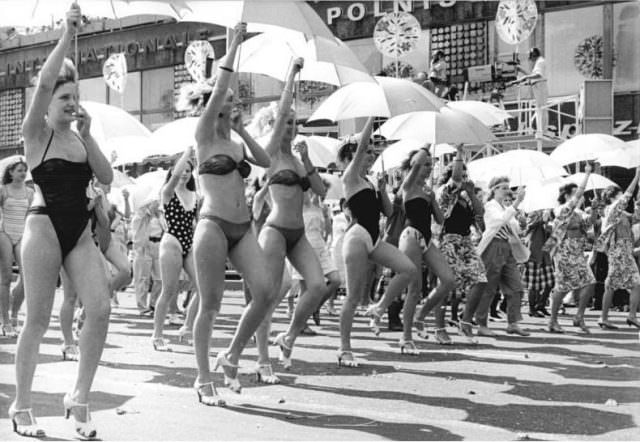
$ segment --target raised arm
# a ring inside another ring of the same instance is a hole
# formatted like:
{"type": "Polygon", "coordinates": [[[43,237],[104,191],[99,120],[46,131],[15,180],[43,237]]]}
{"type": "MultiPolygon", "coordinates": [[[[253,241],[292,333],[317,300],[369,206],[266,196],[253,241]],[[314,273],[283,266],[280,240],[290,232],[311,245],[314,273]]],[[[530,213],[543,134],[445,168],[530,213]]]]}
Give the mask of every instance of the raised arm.
{"type": "Polygon", "coordinates": [[[349,181],[357,179],[360,175],[364,164],[364,160],[370,141],[374,119],[374,117],[369,117],[361,134],[362,135],[353,158],[351,162],[346,169],[343,176],[343,181],[349,181]]]}
{"type": "Polygon", "coordinates": [[[293,62],[290,68],[286,79],[285,86],[278,105],[278,110],[275,121],[271,138],[266,148],[267,153],[272,156],[279,150],[287,122],[291,114],[291,108],[293,100],[294,86],[295,77],[300,71],[304,64],[304,60],[301,58],[296,58],[293,62]]]}
{"type": "Polygon", "coordinates": [[[407,173],[401,187],[404,192],[412,188],[417,184],[416,181],[421,169],[429,158],[430,156],[426,147],[418,150],[416,154],[411,158],[410,168],[409,173],[407,173]]]}
{"type": "Polygon", "coordinates": [[[250,155],[247,159],[250,162],[260,167],[266,168],[270,166],[271,160],[260,144],[255,141],[255,140],[246,130],[243,122],[241,113],[239,109],[234,109],[231,114],[231,124],[232,128],[243,140],[249,151],[250,155]]]}
{"type": "Polygon", "coordinates": [[[316,194],[322,197],[324,197],[326,193],[326,189],[322,180],[316,169],[312,163],[309,157],[308,150],[308,144],[304,141],[300,141],[302,142],[297,143],[295,147],[296,151],[299,153],[311,186],[311,190],[316,194]]]}
{"type": "Polygon", "coordinates": [[[97,179],[102,183],[107,185],[112,183],[113,177],[113,170],[109,161],[100,149],[96,141],[90,133],[91,118],[84,108],[80,106],[78,110],[76,118],[78,131],[84,143],[87,155],[87,159],[90,166],[97,179]]]}
{"type": "Polygon", "coordinates": [[[182,155],[176,163],[173,169],[170,179],[163,185],[161,192],[162,203],[163,205],[169,202],[172,197],[174,193],[181,176],[188,164],[189,159],[192,157],[193,151],[193,147],[189,146],[183,153],[182,155]]]}
{"type": "Polygon", "coordinates": [[[237,50],[243,39],[246,31],[246,23],[238,23],[234,29],[234,35],[228,52],[218,67],[219,70],[211,96],[202,114],[199,119],[196,129],[195,137],[198,144],[205,140],[209,140],[215,137],[215,129],[217,117],[224,104],[229,86],[237,50]]]}
{"type": "Polygon", "coordinates": [[[36,142],[46,136],[45,116],[52,98],[55,85],[66,55],[73,37],[81,20],[81,11],[77,3],[73,3],[66,15],[66,19],[63,24],[62,34],[51,54],[47,57],[40,73],[31,104],[28,109],[22,127],[23,134],[25,138],[25,154],[28,158],[32,155],[38,155],[42,152],[29,152],[35,149],[44,149],[43,143],[36,142]]]}
{"type": "Polygon", "coordinates": [[[583,196],[591,173],[592,172],[592,168],[590,164],[585,165],[585,176],[582,183],[579,186],[577,191],[574,195],[569,202],[569,207],[571,212],[576,208],[579,202],[583,196]]]}

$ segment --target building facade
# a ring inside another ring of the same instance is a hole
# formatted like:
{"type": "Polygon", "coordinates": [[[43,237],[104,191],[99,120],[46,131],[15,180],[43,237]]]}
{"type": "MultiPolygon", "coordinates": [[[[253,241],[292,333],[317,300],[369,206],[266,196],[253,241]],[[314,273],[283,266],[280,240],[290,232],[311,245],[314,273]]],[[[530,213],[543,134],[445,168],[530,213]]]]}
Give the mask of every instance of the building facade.
{"type": "MultiPolygon", "coordinates": [[[[497,35],[494,23],[498,1],[424,0],[397,0],[393,1],[312,1],[308,2],[335,34],[351,47],[371,73],[395,72],[396,62],[401,62],[408,74],[428,70],[431,53],[437,49],[444,52],[450,67],[450,81],[462,90],[468,77],[468,67],[491,65],[514,59],[514,53],[523,62],[530,47],[539,47],[547,60],[550,96],[555,97],[577,94],[582,80],[592,78],[613,79],[614,99],[614,134],[626,139],[636,139],[640,107],[640,3],[631,1],[538,1],[538,22],[531,36],[517,47],[505,44],[497,35]],[[415,16],[422,29],[417,50],[397,60],[382,56],[375,47],[372,36],[375,24],[384,13],[395,10],[409,12],[415,16]]],[[[226,30],[216,25],[199,23],[177,23],[159,18],[150,21],[132,18],[119,21],[97,21],[88,25],[79,36],[77,53],[79,70],[81,99],[113,104],[125,108],[152,129],[179,116],[173,109],[174,98],[182,83],[191,81],[183,65],[184,51],[191,40],[209,40],[212,44],[217,58],[225,54],[226,30]],[[107,87],[102,77],[102,64],[109,54],[125,52],[129,71],[124,94],[118,94],[107,87]]],[[[0,40],[0,157],[20,151],[20,125],[32,94],[35,75],[55,43],[59,30],[0,40]]],[[[275,100],[282,86],[278,82],[256,75],[241,75],[240,86],[249,114],[255,107],[250,103],[275,100]]],[[[297,104],[300,116],[308,115],[335,87],[312,83],[302,85],[297,104]]],[[[493,85],[470,81],[468,91],[469,98],[486,98],[493,85]]],[[[569,133],[561,121],[556,121],[558,134],[569,133]]],[[[516,90],[506,89],[505,100],[513,96],[516,90]]]]}

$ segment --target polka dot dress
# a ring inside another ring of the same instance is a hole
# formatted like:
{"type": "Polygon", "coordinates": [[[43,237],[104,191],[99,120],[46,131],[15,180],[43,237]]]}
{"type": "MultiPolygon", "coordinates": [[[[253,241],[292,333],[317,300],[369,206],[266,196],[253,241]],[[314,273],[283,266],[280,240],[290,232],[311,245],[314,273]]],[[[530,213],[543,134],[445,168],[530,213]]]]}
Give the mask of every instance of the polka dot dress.
{"type": "Polygon", "coordinates": [[[165,217],[168,227],[168,233],[172,235],[181,243],[183,259],[187,256],[192,246],[193,237],[194,231],[193,227],[194,219],[196,215],[197,207],[187,212],[175,193],[169,203],[164,205],[165,217]]]}

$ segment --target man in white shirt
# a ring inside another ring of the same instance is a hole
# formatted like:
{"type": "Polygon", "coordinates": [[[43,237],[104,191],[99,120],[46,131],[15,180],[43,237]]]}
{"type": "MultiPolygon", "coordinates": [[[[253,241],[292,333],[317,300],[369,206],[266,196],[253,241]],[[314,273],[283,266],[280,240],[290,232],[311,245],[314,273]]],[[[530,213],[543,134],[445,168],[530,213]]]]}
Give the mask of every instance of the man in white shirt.
{"type": "Polygon", "coordinates": [[[529,52],[529,61],[532,68],[531,73],[527,73],[524,69],[518,67],[519,71],[526,75],[508,84],[512,85],[525,82],[531,87],[532,93],[536,102],[536,136],[540,137],[546,132],[548,121],[548,113],[546,107],[548,96],[548,88],[546,72],[546,62],[538,48],[532,48],[529,52]]]}

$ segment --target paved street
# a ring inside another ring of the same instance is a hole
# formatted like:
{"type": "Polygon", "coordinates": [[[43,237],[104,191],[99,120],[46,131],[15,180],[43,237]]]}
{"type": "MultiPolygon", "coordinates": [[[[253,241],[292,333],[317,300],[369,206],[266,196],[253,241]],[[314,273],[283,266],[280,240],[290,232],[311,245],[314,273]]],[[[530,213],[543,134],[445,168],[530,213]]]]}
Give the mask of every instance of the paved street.
{"type": "MultiPolygon", "coordinates": [[[[357,318],[353,340],[357,356],[369,361],[360,368],[337,368],[335,353],[338,342],[338,319],[324,314],[318,337],[300,337],[294,353],[294,367],[289,373],[276,368],[284,383],[278,386],[262,386],[251,375],[256,353],[252,344],[243,355],[241,381],[245,387],[241,395],[220,389],[230,405],[225,409],[199,406],[192,384],[196,373],[192,347],[177,344],[175,327],[168,328],[173,350],[170,354],[154,352],[150,344],[151,320],[137,316],[131,291],[120,295],[121,307],[114,309],[107,344],[94,386],[91,406],[100,437],[105,440],[363,440],[395,439],[412,440],[485,440],[548,439],[619,440],[640,439],[640,343],[638,331],[623,326],[623,313],[611,316],[622,329],[613,332],[597,330],[590,336],[578,335],[570,325],[566,335],[550,335],[543,332],[544,320],[526,317],[525,326],[534,333],[528,338],[507,338],[502,331],[498,338],[480,338],[480,345],[442,347],[427,341],[420,341],[421,356],[400,356],[397,345],[399,333],[383,332],[377,339],[369,332],[365,318],[357,318]]],[[[52,440],[73,440],[72,424],[62,418],[62,395],[71,387],[75,374],[75,362],[61,362],[56,300],[56,315],[41,347],[41,357],[34,384],[34,412],[52,440]]],[[[16,342],[0,337],[0,440],[23,440],[12,432],[6,409],[14,393],[13,356],[16,342]]],[[[214,334],[212,354],[228,344],[243,303],[241,292],[228,292],[214,334]]],[[[278,310],[274,324],[274,333],[285,328],[284,307],[278,310]]],[[[589,312],[587,322],[595,326],[596,312],[589,312]]],[[[453,340],[462,341],[452,328],[453,340]]],[[[277,357],[276,347],[272,347],[273,360],[277,357]]],[[[504,328],[505,324],[493,324],[493,328],[504,328]]],[[[568,326],[568,316],[560,320],[568,326]]],[[[222,384],[220,372],[215,377],[222,384]]]]}

